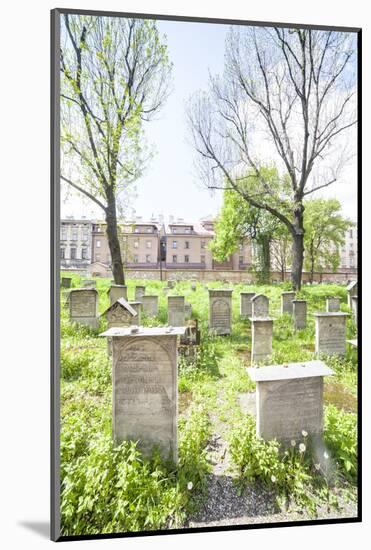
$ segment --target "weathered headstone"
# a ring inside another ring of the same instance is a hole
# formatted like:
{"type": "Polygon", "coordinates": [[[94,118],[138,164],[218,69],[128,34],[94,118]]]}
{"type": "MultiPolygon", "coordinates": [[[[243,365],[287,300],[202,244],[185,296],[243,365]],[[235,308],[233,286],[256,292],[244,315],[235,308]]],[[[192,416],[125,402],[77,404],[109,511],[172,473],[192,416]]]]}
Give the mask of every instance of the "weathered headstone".
{"type": "Polygon", "coordinates": [[[175,281],[171,280],[168,280],[167,284],[168,288],[172,289],[172,287],[173,289],[175,285],[175,281]]]}
{"type": "Polygon", "coordinates": [[[250,318],[251,324],[252,341],[251,356],[251,364],[254,365],[267,358],[272,354],[273,323],[273,319],[266,317],[268,318],[250,318]]]}
{"type": "Polygon", "coordinates": [[[265,318],[269,317],[269,298],[262,294],[259,294],[254,296],[251,300],[252,304],[252,318],[258,318],[260,317],[265,318]]]}
{"type": "Polygon", "coordinates": [[[168,296],[168,325],[175,327],[183,327],[185,324],[185,300],[184,296],[168,296]]]}
{"type": "Polygon", "coordinates": [[[293,303],[293,317],[295,331],[296,330],[306,329],[307,315],[307,302],[304,300],[293,300],[292,305],[293,303]]]}
{"type": "Polygon", "coordinates": [[[89,288],[96,287],[96,280],[92,279],[85,279],[87,280],[82,280],[82,282],[81,286],[84,288],[89,288]]]}
{"type": "Polygon", "coordinates": [[[136,301],[134,302],[129,302],[130,306],[136,311],[137,315],[134,319],[134,316],[131,323],[133,325],[140,325],[141,323],[142,303],[143,302],[136,301]]]}
{"type": "Polygon", "coordinates": [[[319,312],[314,313],[315,321],[315,352],[331,355],[344,355],[346,350],[346,319],[349,315],[348,313],[340,312],[319,312]]]}
{"type": "Polygon", "coordinates": [[[143,311],[146,316],[151,317],[156,317],[158,314],[158,296],[156,295],[145,295],[143,296],[142,297],[143,311]]]}
{"type": "Polygon", "coordinates": [[[133,319],[136,325],[138,324],[137,319],[137,313],[133,307],[125,300],[122,298],[120,298],[110,306],[101,316],[106,317],[107,321],[108,328],[116,327],[120,327],[131,326],[133,319]]]}
{"type": "Polygon", "coordinates": [[[348,305],[351,309],[351,300],[352,296],[357,296],[358,294],[358,285],[357,281],[353,281],[349,283],[347,287],[348,297],[348,305]]]}
{"type": "Polygon", "coordinates": [[[113,435],[115,443],[119,444],[125,440],[138,441],[138,447],[146,456],[150,455],[153,448],[158,447],[164,459],[170,457],[177,463],[177,337],[184,333],[185,328],[159,328],[128,327],[130,328],[112,328],[101,335],[112,338],[113,355],[112,359],[113,369],[112,379],[113,383],[113,435]]]}
{"type": "Polygon", "coordinates": [[[326,300],[326,311],[329,312],[336,312],[340,310],[340,298],[336,297],[327,297],[326,300]]]}
{"type": "Polygon", "coordinates": [[[266,440],[276,439],[284,445],[289,445],[293,439],[297,443],[303,439],[302,431],[304,430],[316,441],[321,441],[323,429],[323,376],[332,375],[333,371],[321,361],[309,361],[301,363],[292,363],[285,365],[276,365],[257,368],[247,368],[248,373],[251,379],[256,382],[256,431],[258,436],[266,440]]]}
{"type": "Polygon", "coordinates": [[[61,280],[61,288],[71,288],[72,282],[72,278],[66,277],[62,277],[61,280]]]}
{"type": "Polygon", "coordinates": [[[111,285],[107,292],[109,296],[110,302],[111,305],[119,299],[122,298],[126,301],[127,301],[127,286],[125,285],[111,285]]]}
{"type": "Polygon", "coordinates": [[[93,328],[98,328],[99,323],[98,314],[98,293],[96,289],[92,288],[81,289],[72,289],[69,294],[70,321],[89,326],[93,328]]]}
{"type": "Polygon", "coordinates": [[[295,300],[295,296],[296,296],[295,292],[291,291],[286,291],[288,292],[282,292],[281,297],[281,314],[287,313],[291,315],[293,314],[293,300],[295,300]]]}
{"type": "Polygon", "coordinates": [[[358,318],[358,296],[352,296],[351,299],[351,305],[354,322],[355,322],[357,326],[358,318]]]}
{"type": "Polygon", "coordinates": [[[231,334],[232,314],[232,294],[233,290],[225,289],[209,289],[209,330],[216,333],[218,335],[227,335],[231,334]]]}
{"type": "Polygon", "coordinates": [[[254,292],[241,292],[240,295],[240,315],[243,317],[248,318],[252,316],[252,303],[251,301],[255,294],[254,292]]]}
{"type": "Polygon", "coordinates": [[[142,301],[142,299],[145,294],[145,286],[136,286],[135,289],[135,301],[138,302],[142,301]]]}
{"type": "Polygon", "coordinates": [[[192,305],[190,303],[186,302],[185,303],[185,319],[187,320],[191,319],[192,315],[192,305]]]}

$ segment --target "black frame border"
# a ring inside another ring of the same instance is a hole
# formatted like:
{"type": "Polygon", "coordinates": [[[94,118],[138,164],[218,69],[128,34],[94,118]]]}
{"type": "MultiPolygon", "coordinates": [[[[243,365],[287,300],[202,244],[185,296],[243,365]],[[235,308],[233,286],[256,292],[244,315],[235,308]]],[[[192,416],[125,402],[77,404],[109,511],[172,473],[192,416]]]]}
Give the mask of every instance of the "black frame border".
{"type": "Polygon", "coordinates": [[[65,14],[86,15],[106,17],[137,18],[171,21],[264,27],[262,26],[353,32],[357,34],[357,186],[358,260],[357,265],[358,295],[362,296],[362,134],[362,28],[308,24],[274,22],[172,15],[61,8],[51,9],[51,68],[50,141],[51,168],[50,195],[51,203],[50,212],[51,268],[50,293],[51,299],[50,364],[50,416],[51,440],[50,507],[51,513],[50,534],[51,540],[57,542],[152,536],[195,533],[260,529],[283,527],[357,523],[362,522],[362,333],[362,299],[359,304],[357,313],[358,335],[358,380],[357,403],[358,449],[358,515],[353,518],[339,518],[224,526],[115,533],[108,534],[61,536],[60,531],[60,345],[60,230],[60,81],[59,61],[60,41],[60,15],[65,14]]]}

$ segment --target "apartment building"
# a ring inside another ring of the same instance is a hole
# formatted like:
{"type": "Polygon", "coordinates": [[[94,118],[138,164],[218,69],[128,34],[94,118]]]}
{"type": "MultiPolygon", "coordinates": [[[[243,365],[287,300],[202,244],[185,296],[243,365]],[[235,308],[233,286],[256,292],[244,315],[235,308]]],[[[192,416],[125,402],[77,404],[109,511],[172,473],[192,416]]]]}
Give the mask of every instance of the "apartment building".
{"type": "Polygon", "coordinates": [[[60,231],[60,250],[61,268],[85,268],[91,263],[92,225],[91,221],[83,218],[78,220],[71,218],[61,220],[60,231]]]}
{"type": "Polygon", "coordinates": [[[164,226],[164,238],[166,248],[165,263],[165,267],[173,269],[212,269],[213,260],[211,252],[208,248],[209,243],[213,239],[214,235],[212,228],[208,228],[207,224],[186,222],[183,220],[171,221],[164,226]]]}
{"type": "Polygon", "coordinates": [[[340,255],[341,259],[340,266],[342,268],[349,269],[353,269],[357,268],[358,262],[358,256],[357,252],[358,246],[358,228],[356,223],[353,227],[347,230],[345,238],[345,242],[340,251],[340,255]]]}

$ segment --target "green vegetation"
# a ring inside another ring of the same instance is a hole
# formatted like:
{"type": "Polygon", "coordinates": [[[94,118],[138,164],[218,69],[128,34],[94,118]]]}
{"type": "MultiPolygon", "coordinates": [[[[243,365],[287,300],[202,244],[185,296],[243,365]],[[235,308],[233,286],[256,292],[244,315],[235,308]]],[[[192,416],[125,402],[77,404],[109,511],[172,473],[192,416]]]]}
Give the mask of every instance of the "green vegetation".
{"type": "MultiPolygon", "coordinates": [[[[325,381],[325,446],[320,457],[311,453],[311,444],[305,437],[286,453],[276,442],[264,442],[255,436],[255,419],[241,411],[239,397],[255,389],[246,372],[249,365],[251,344],[250,322],[239,317],[239,293],[243,290],[256,290],[270,297],[271,315],[275,317],[272,361],[284,362],[311,359],[314,354],[314,323],[311,313],[324,309],[326,296],[335,295],[341,297],[341,309],[348,311],[345,286],[333,285],[303,286],[299,296],[308,300],[308,327],[295,333],[290,316],[279,317],[280,295],[287,285],[256,285],[208,283],[209,287],[233,287],[233,331],[231,337],[214,337],[207,334],[208,312],[208,293],[199,281],[194,292],[189,282],[183,281],[176,284],[171,293],[182,295],[193,305],[193,317],[199,319],[202,338],[198,351],[191,357],[179,356],[179,423],[178,465],[161,460],[155,449],[151,459],[145,459],[134,443],[125,442],[115,448],[111,440],[111,360],[107,355],[107,340],[97,335],[106,328],[104,319],[97,331],[69,324],[65,290],[61,295],[61,507],[63,535],[88,534],[160,529],[180,527],[205,498],[208,478],[212,465],[207,446],[213,434],[221,433],[229,445],[231,471],[241,492],[250,483],[262,484],[275,491],[279,505],[308,511],[315,516],[317,507],[325,504],[330,512],[345,493],[353,499],[356,494],[357,466],[356,440],[357,360],[354,350],[349,350],[344,358],[324,358],[336,374],[325,381]],[[299,450],[299,443],[305,443],[305,453],[299,450]]],[[[165,282],[146,281],[147,294],[159,294],[159,315],[157,319],[143,318],[144,325],[166,325],[166,296],[162,291],[165,282]]],[[[108,307],[109,279],[97,279],[100,314],[108,307]]],[[[137,281],[129,280],[128,295],[132,299],[137,281]]],[[[355,325],[348,322],[348,338],[355,337],[355,325]]],[[[77,275],[72,275],[73,287],[79,287],[82,279],[77,275]]]]}

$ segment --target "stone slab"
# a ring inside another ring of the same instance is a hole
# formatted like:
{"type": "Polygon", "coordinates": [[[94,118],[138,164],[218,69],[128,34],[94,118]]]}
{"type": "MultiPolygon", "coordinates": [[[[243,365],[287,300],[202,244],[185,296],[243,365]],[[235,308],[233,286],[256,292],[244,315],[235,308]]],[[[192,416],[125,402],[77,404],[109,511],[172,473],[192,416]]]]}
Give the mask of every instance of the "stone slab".
{"type": "Polygon", "coordinates": [[[143,295],[141,299],[143,306],[143,311],[146,316],[152,317],[156,317],[158,314],[158,296],[156,295],[143,295]]]}
{"type": "Polygon", "coordinates": [[[109,296],[110,302],[111,305],[119,299],[122,298],[126,301],[128,300],[127,293],[127,286],[125,285],[111,285],[107,292],[109,296]]]}
{"type": "Polygon", "coordinates": [[[145,286],[136,286],[135,289],[135,301],[139,303],[145,294],[145,286]]]}
{"type": "Polygon", "coordinates": [[[209,289],[209,330],[218,335],[227,335],[231,334],[232,316],[232,294],[233,290],[227,289],[209,289]]]}
{"type": "Polygon", "coordinates": [[[184,296],[168,296],[168,323],[170,326],[181,327],[185,325],[185,301],[184,296]]]}
{"type": "Polygon", "coordinates": [[[240,315],[243,317],[247,318],[252,316],[252,303],[251,301],[255,294],[254,292],[241,292],[240,295],[240,315]]]}
{"type": "Polygon", "coordinates": [[[247,371],[251,379],[256,382],[265,381],[287,380],[297,378],[301,378],[331,375],[335,372],[327,366],[322,360],[313,360],[312,361],[289,363],[286,365],[270,365],[257,368],[252,367],[248,367],[247,371]]]}
{"type": "Polygon", "coordinates": [[[258,294],[253,297],[251,301],[252,303],[252,317],[255,318],[264,318],[269,317],[269,301],[268,297],[262,294],[258,294]]]}
{"type": "Polygon", "coordinates": [[[251,363],[252,365],[264,360],[271,356],[272,352],[273,326],[273,318],[251,318],[251,332],[252,336],[251,359],[251,363]]]}
{"type": "Polygon", "coordinates": [[[295,300],[296,293],[293,291],[289,291],[285,292],[282,292],[281,297],[281,314],[287,313],[291,315],[292,315],[293,311],[293,300],[295,300]]]}
{"type": "Polygon", "coordinates": [[[319,354],[322,353],[329,355],[344,355],[346,352],[346,319],[349,315],[348,313],[340,312],[319,312],[314,313],[315,321],[315,352],[319,354]]]}
{"type": "Polygon", "coordinates": [[[92,288],[83,288],[81,289],[74,289],[70,290],[69,295],[70,321],[75,322],[95,328],[97,328],[99,324],[98,313],[98,293],[96,289],[92,288]]]}

